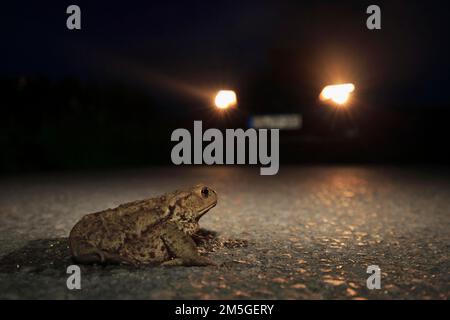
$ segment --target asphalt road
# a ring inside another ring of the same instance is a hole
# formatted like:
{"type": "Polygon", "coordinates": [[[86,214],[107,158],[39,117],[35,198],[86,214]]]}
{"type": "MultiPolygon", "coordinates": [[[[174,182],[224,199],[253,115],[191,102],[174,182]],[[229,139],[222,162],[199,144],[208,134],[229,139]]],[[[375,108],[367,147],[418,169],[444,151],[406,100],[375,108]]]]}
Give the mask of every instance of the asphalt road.
{"type": "Polygon", "coordinates": [[[113,298],[168,299],[388,299],[448,299],[450,294],[450,172],[441,168],[403,168],[368,166],[314,166],[310,167],[282,167],[275,177],[259,176],[259,168],[220,167],[202,168],[185,167],[157,168],[132,171],[39,175],[4,178],[0,180],[0,298],[79,299],[113,298]],[[204,181],[218,191],[219,204],[201,220],[202,227],[208,230],[199,244],[200,250],[221,265],[217,267],[165,267],[82,266],[82,290],[69,291],[66,286],[66,267],[71,264],[66,238],[72,226],[85,214],[204,181]],[[368,290],[366,267],[377,264],[381,269],[381,290],[368,290]]]}

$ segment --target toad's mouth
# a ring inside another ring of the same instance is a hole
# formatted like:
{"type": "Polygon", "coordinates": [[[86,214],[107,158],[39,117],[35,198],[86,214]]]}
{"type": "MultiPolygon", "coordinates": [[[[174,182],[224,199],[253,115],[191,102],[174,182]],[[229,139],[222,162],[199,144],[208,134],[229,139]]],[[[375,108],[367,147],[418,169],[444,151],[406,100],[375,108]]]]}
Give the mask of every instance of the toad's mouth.
{"type": "Polygon", "coordinates": [[[218,201],[211,203],[211,204],[204,208],[200,210],[197,216],[197,219],[199,219],[211,209],[216,206],[217,202],[218,201]]]}

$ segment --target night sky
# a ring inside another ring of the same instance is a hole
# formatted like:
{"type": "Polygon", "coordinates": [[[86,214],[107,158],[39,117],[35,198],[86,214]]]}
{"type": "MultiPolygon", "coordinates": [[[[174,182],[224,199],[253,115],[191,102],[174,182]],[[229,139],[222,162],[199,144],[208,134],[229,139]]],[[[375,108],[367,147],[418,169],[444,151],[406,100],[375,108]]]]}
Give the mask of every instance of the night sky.
{"type": "Polygon", "coordinates": [[[319,86],[334,81],[354,81],[359,88],[370,88],[388,100],[402,99],[405,104],[431,107],[448,105],[449,99],[444,93],[448,89],[449,52],[448,3],[443,1],[396,1],[392,3],[378,2],[382,10],[382,31],[370,31],[365,28],[367,1],[321,1],[148,1],[144,2],[78,1],[14,1],[14,4],[2,4],[1,33],[2,43],[0,76],[21,76],[40,75],[51,78],[75,76],[88,81],[106,81],[112,79],[130,83],[140,83],[149,89],[172,94],[189,94],[189,89],[221,85],[236,86],[287,61],[292,72],[300,75],[304,82],[319,86]],[[80,6],[82,13],[82,31],[66,30],[66,7],[73,3],[80,6]]]}

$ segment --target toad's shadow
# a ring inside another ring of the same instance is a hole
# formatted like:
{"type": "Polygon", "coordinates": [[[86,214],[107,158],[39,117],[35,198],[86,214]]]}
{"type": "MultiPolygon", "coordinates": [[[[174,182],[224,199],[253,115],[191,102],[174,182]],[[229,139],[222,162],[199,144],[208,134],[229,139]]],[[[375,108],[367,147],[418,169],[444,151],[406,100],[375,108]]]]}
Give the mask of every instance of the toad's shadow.
{"type": "MultiPolygon", "coordinates": [[[[0,273],[13,273],[17,272],[34,273],[40,273],[47,272],[51,270],[57,270],[65,275],[67,266],[74,264],[71,255],[68,244],[68,238],[52,238],[50,239],[43,239],[31,240],[23,247],[0,258],[0,273]]],[[[217,232],[204,229],[200,229],[193,237],[198,246],[200,253],[212,252],[221,247],[231,248],[236,247],[246,246],[246,242],[241,242],[244,240],[235,240],[231,239],[227,240],[220,239],[217,232]]],[[[82,266],[88,268],[92,268],[102,270],[115,267],[110,265],[106,266],[96,266],[82,266]]],[[[132,269],[132,266],[120,266],[120,267],[132,269]]]]}
{"type": "Polygon", "coordinates": [[[30,273],[39,273],[51,269],[66,271],[67,266],[73,264],[68,244],[68,238],[53,238],[51,239],[38,239],[29,241],[26,245],[4,256],[0,260],[0,272],[5,273],[21,272],[30,273]]]}

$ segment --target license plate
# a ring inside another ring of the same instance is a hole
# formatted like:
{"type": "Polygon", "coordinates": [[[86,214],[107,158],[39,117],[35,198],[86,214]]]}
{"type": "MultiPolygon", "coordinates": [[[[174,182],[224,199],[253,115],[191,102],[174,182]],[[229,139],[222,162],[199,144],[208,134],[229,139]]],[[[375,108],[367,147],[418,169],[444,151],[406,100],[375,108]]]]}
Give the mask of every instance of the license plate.
{"type": "Polygon", "coordinates": [[[259,129],[265,128],[270,129],[275,129],[294,130],[302,128],[302,114],[279,114],[277,115],[256,115],[251,117],[249,125],[254,128],[259,129]]]}

